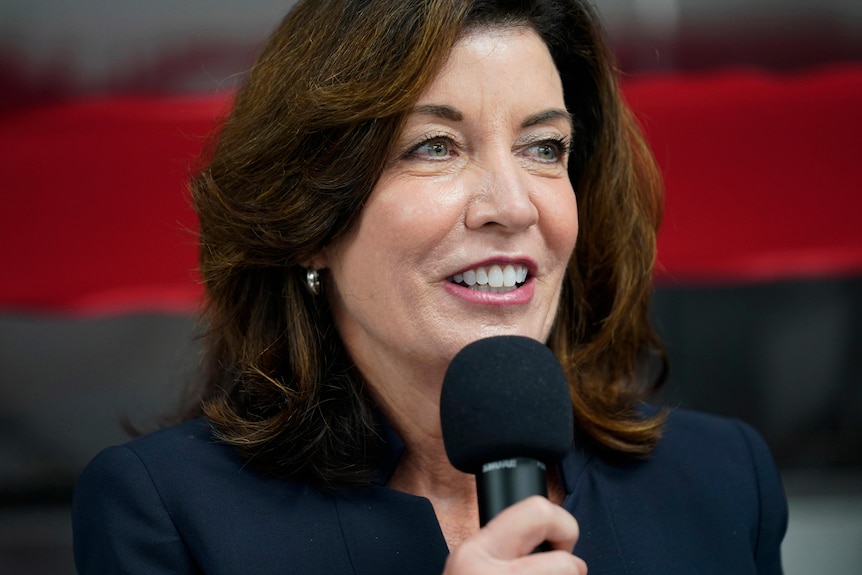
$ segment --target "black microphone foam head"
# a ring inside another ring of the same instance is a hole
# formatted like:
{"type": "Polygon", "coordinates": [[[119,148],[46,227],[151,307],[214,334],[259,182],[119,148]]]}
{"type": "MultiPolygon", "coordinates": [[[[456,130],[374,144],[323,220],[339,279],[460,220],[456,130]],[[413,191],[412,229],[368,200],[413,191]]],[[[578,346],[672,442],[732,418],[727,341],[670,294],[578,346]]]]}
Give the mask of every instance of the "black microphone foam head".
{"type": "Polygon", "coordinates": [[[483,464],[517,457],[531,458],[550,464],[560,461],[573,442],[573,412],[566,377],[559,363],[548,347],[532,339],[519,336],[496,336],[473,342],[461,350],[450,363],[443,381],[440,405],[441,422],[445,449],[452,465],[463,472],[479,473],[483,464]]]}

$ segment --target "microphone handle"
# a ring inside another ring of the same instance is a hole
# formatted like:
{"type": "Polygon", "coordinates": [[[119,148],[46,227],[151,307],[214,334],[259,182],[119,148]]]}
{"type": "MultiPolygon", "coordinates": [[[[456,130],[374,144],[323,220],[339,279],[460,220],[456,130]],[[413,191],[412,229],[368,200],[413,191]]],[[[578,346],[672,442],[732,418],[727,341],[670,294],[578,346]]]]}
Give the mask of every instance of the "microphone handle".
{"type": "Polygon", "coordinates": [[[480,473],[476,475],[480,521],[481,527],[510,505],[534,495],[539,495],[547,497],[547,489],[546,468],[545,464],[537,460],[529,458],[512,458],[484,464],[480,473]]]}
{"type": "MultiPolygon", "coordinates": [[[[476,476],[480,521],[480,526],[484,525],[507,507],[536,494],[547,498],[547,469],[543,462],[530,458],[513,458],[484,464],[480,473],[476,476]]],[[[543,541],[534,552],[549,551],[551,546],[543,541]]]]}

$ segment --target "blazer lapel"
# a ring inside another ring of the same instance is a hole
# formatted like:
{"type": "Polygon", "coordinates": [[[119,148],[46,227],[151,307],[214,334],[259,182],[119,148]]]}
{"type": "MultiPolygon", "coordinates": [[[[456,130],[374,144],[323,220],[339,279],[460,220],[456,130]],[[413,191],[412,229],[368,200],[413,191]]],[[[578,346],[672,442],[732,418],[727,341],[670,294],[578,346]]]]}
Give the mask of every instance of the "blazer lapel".
{"type": "Polygon", "coordinates": [[[370,486],[359,489],[341,491],[336,494],[335,501],[337,513],[355,575],[439,575],[442,571],[449,552],[431,503],[428,500],[379,486],[370,486]]]}

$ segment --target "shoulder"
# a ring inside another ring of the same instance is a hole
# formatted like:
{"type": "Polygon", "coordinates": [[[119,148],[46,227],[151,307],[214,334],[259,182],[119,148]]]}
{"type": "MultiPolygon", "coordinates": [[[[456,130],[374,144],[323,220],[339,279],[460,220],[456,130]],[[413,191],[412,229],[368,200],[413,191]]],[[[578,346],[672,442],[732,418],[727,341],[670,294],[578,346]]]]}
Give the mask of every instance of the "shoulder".
{"type": "Polygon", "coordinates": [[[218,453],[208,425],[202,420],[194,420],[154,432],[132,440],[122,445],[109,447],[100,452],[86,467],[79,478],[77,485],[77,490],[108,481],[123,481],[125,476],[132,478],[150,477],[151,472],[159,473],[165,470],[183,471],[192,466],[192,460],[204,457],[225,457],[227,453],[218,453]]]}
{"type": "Polygon", "coordinates": [[[747,534],[758,573],[780,573],[780,546],[787,529],[788,515],[787,502],[780,476],[765,440],[752,426],[740,420],[681,409],[670,412],[664,437],[656,451],[656,463],[675,470],[688,469],[686,476],[693,483],[688,492],[698,492],[698,507],[703,514],[702,520],[726,520],[728,524],[735,523],[747,534]]]}
{"type": "Polygon", "coordinates": [[[185,424],[149,435],[120,446],[107,448],[95,457],[84,470],[76,483],[72,509],[76,566],[80,573],[121,571],[131,573],[161,573],[167,564],[177,573],[192,572],[194,567],[174,518],[164,503],[164,482],[153,478],[162,475],[161,470],[173,467],[179,472],[189,469],[183,461],[183,452],[194,451],[189,445],[205,443],[206,432],[200,421],[185,424]],[[154,451],[161,451],[161,457],[150,456],[154,451]]]}
{"type": "Polygon", "coordinates": [[[750,425],[737,419],[682,409],[669,411],[663,436],[646,466],[652,474],[680,476],[691,482],[690,491],[697,485],[704,487],[704,505],[710,500],[715,502],[723,500],[732,509],[738,506],[761,511],[764,505],[778,509],[784,507],[784,496],[780,478],[768,446],[760,434],[750,425]]]}
{"type": "MultiPolygon", "coordinates": [[[[638,565],[641,573],[711,572],[715,566],[724,565],[729,573],[780,573],[780,544],[786,529],[787,509],[780,477],[764,440],[750,425],[735,419],[680,409],[669,410],[662,439],[649,458],[642,460],[623,459],[583,450],[581,468],[571,467],[570,471],[578,471],[570,507],[582,524],[583,551],[600,564],[613,556],[638,565]],[[685,569],[669,569],[671,563],[685,569]],[[657,570],[646,568],[652,562],[657,570]]],[[[650,406],[648,413],[657,412],[650,406]]]]}
{"type": "Polygon", "coordinates": [[[161,429],[133,439],[121,446],[146,459],[158,454],[167,459],[179,460],[193,455],[224,456],[230,451],[222,453],[223,446],[214,436],[210,423],[205,418],[198,418],[161,429]]]}
{"type": "Polygon", "coordinates": [[[132,440],[122,445],[108,447],[95,456],[84,469],[76,482],[74,502],[77,510],[82,517],[89,515],[93,510],[101,508],[106,512],[112,509],[126,509],[131,502],[155,499],[167,505],[173,497],[172,493],[189,488],[200,481],[200,475],[213,467],[238,468],[242,465],[239,459],[228,446],[218,443],[213,436],[209,425],[204,419],[197,419],[159,430],[132,440]]]}
{"type": "Polygon", "coordinates": [[[666,457],[690,459],[722,460],[723,464],[734,461],[741,463],[771,463],[772,459],[768,447],[759,433],[750,425],[737,419],[683,409],[671,409],[668,414],[663,436],[656,450],[655,457],[666,457]]]}
{"type": "Polygon", "coordinates": [[[274,480],[251,469],[232,446],[218,440],[214,435],[209,422],[204,419],[196,419],[150,433],[119,446],[109,447],[97,455],[84,470],[77,483],[75,497],[93,503],[104,498],[102,487],[115,486],[115,492],[125,492],[131,497],[147,495],[154,497],[171,515],[174,521],[180,523],[191,509],[198,509],[192,504],[200,504],[199,509],[215,510],[223,502],[245,497],[256,499],[255,494],[277,490],[283,497],[290,497],[292,493],[305,491],[307,487],[298,482],[274,480]]]}
{"type": "MultiPolygon", "coordinates": [[[[655,448],[649,455],[642,459],[617,456],[586,446],[574,450],[567,459],[570,468],[567,472],[612,468],[626,471],[626,476],[666,474],[677,475],[703,474],[714,479],[726,478],[728,473],[748,473],[757,470],[775,468],[769,448],[759,433],[750,425],[740,420],[691,410],[677,408],[666,410],[666,418],[660,440],[655,448]]],[[[641,410],[645,417],[658,416],[662,409],[652,405],[644,405],[641,410]]]]}
{"type": "MultiPolygon", "coordinates": [[[[319,552],[321,543],[339,540],[340,530],[336,510],[329,496],[302,483],[265,476],[250,469],[232,447],[215,439],[207,420],[195,420],[157,431],[103,451],[85,468],[76,485],[73,502],[73,525],[75,554],[79,572],[182,573],[184,564],[189,572],[228,573],[245,572],[268,573],[291,561],[303,572],[327,572],[309,567],[321,563],[319,552]]],[[[344,567],[346,554],[333,552],[323,565],[344,567]]]]}
{"type": "MultiPolygon", "coordinates": [[[[214,467],[226,469],[243,467],[243,462],[235,449],[217,439],[208,420],[199,418],[162,429],[134,439],[119,448],[134,454],[154,474],[187,474],[194,471],[198,473],[210,471],[214,467]]],[[[109,456],[109,450],[102,456],[109,456]]]]}
{"type": "Polygon", "coordinates": [[[196,476],[214,467],[229,468],[242,466],[239,458],[230,447],[218,442],[213,436],[209,424],[202,418],[162,429],[134,439],[122,445],[109,447],[98,454],[88,465],[79,478],[76,490],[85,490],[91,484],[103,484],[107,482],[118,482],[132,484],[150,484],[157,489],[176,476],[183,478],[176,486],[189,482],[196,476]]]}
{"type": "Polygon", "coordinates": [[[152,575],[164,573],[284,573],[286,564],[293,573],[371,573],[440,572],[445,558],[445,545],[429,501],[374,485],[342,490],[321,489],[300,481],[262,475],[251,469],[232,447],[216,440],[204,419],[168,428],[103,451],[87,467],[76,486],[73,511],[76,562],[80,573],[124,572],[152,575]]]}

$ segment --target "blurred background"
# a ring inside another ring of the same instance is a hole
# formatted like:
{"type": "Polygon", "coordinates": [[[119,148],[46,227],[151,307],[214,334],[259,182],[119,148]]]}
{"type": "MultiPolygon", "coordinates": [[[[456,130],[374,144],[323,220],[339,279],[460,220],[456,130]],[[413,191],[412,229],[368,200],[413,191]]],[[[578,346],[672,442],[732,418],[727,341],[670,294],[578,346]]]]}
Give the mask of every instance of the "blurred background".
{"type": "MultiPolygon", "coordinates": [[[[857,0],[605,0],[596,2],[620,62],[624,91],[653,146],[667,181],[667,213],[660,236],[653,317],[671,355],[671,376],[658,400],[745,419],[765,436],[773,451],[790,499],[791,522],[784,548],[786,573],[862,574],[862,183],[862,3],[857,0]]],[[[293,3],[286,0],[147,0],[5,0],[0,5],[0,525],[0,573],[73,574],[69,507],[76,474],[102,447],[125,441],[124,420],[146,428],[171,409],[194,377],[198,356],[194,315],[201,295],[195,274],[194,218],[188,207],[184,182],[206,135],[226,107],[265,38],[293,3]]]]}

